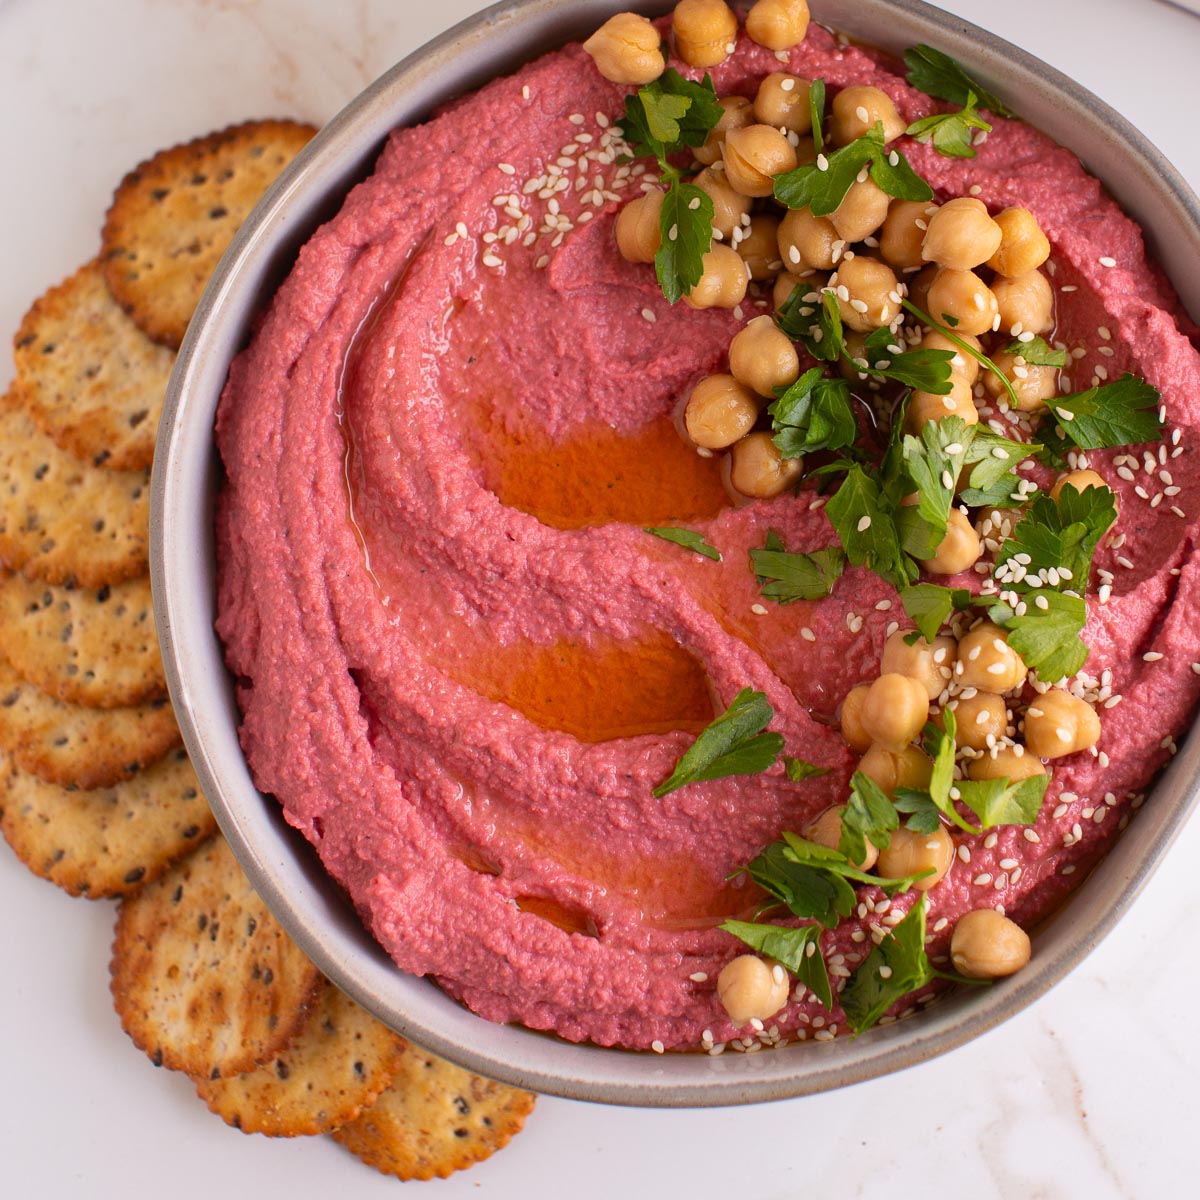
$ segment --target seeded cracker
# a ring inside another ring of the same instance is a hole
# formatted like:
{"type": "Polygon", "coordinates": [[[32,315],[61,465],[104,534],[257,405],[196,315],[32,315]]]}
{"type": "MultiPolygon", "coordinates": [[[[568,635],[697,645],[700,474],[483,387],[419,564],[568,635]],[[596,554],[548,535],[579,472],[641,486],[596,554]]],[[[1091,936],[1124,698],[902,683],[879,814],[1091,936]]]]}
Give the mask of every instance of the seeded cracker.
{"type": "Polygon", "coordinates": [[[150,340],[113,300],[98,262],[94,260],[37,300],[26,315],[14,342],[18,394],[39,428],[64,451],[86,462],[124,470],[150,466],[164,396],[175,354],[150,340]]]}
{"type": "Polygon", "coordinates": [[[261,121],[242,124],[157,154],[130,173],[118,187],[103,228],[101,261],[108,286],[118,303],[153,340],[177,349],[212,271],[236,231],[268,186],[316,132],[313,127],[289,121],[261,121]]]}
{"type": "Polygon", "coordinates": [[[169,702],[163,700],[128,708],[98,709],[63,703],[22,679],[0,654],[0,747],[18,766],[46,782],[85,789],[109,787],[157,761],[180,743],[181,738],[169,702]]]}
{"type": "Polygon", "coordinates": [[[0,572],[0,650],[22,677],[63,701],[103,708],[127,706],[166,696],[166,683],[153,620],[150,581],[146,576],[96,590],[61,587],[0,572]]]}
{"type": "Polygon", "coordinates": [[[521,1130],[536,1098],[531,1094],[475,1075],[410,1044],[391,1087],[354,1122],[334,1131],[333,1137],[368,1165],[402,1180],[444,1178],[485,1159],[503,1147],[521,1130]]]}
{"type": "Polygon", "coordinates": [[[39,431],[11,393],[0,401],[0,563],[51,583],[75,582],[85,587],[97,588],[146,573],[148,561],[149,470],[122,472],[100,469],[68,456],[39,431]]]}
{"type": "Polygon", "coordinates": [[[272,1061],[252,1072],[215,1080],[197,1080],[197,1093],[212,1111],[243,1132],[280,1137],[309,1136],[324,1133],[353,1120],[389,1086],[404,1052],[405,1042],[331,984],[325,988],[319,1004],[295,1042],[272,1061]]]}
{"type": "Polygon", "coordinates": [[[244,1073],[278,1055],[301,1032],[323,984],[322,976],[284,932],[251,887],[224,839],[218,835],[156,882],[122,902],[118,914],[111,967],[111,989],[122,1026],[136,1044],[156,1063],[198,1078],[244,1073]]]}
{"type": "Polygon", "coordinates": [[[35,873],[74,895],[95,898],[130,894],[156,878],[216,830],[216,823],[200,790],[186,754],[181,748],[128,782],[95,791],[69,790],[42,781],[6,761],[0,780],[0,830],[20,859],[35,873]]]}

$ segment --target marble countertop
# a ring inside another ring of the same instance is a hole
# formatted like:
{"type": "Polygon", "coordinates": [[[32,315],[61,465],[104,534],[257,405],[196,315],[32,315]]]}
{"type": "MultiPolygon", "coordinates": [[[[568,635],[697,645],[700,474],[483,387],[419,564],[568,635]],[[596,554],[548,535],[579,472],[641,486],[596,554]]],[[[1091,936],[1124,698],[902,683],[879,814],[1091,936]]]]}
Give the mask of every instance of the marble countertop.
{"type": "MultiPolygon", "coordinates": [[[[561,1195],[587,1200],[615,1194],[796,1197],[814,1188],[831,1197],[897,1197],[932,1188],[985,1200],[1042,1197],[1142,1197],[1175,1191],[1188,1176],[1200,1050],[1192,1019],[1200,984],[1200,821],[1192,821],[1125,921],[1070,978],[1019,1017],[965,1048],[906,1072],[832,1094],[751,1108],[690,1111],[623,1110],[543,1098],[520,1138],[489,1162],[428,1189],[442,1197],[561,1195]]],[[[478,0],[344,0],[0,0],[0,251],[0,330],[13,331],[31,300],[95,253],[102,216],[120,175],[156,149],[251,115],[292,115],[320,123],[392,63],[483,4],[478,0]]],[[[235,1133],[205,1111],[185,1078],[153,1068],[120,1031],[107,991],[113,906],[71,899],[28,873],[0,847],[0,1081],[0,1187],[7,1196],[225,1196],[392,1195],[397,1185],[358,1164],[327,1138],[277,1141],[235,1133]]],[[[1084,83],[1138,125],[1200,190],[1200,141],[1193,130],[1200,89],[1200,18],[1156,0],[945,0],[944,7],[1017,43],[1084,83]]],[[[7,355],[0,363],[0,389],[12,376],[7,355]]]]}

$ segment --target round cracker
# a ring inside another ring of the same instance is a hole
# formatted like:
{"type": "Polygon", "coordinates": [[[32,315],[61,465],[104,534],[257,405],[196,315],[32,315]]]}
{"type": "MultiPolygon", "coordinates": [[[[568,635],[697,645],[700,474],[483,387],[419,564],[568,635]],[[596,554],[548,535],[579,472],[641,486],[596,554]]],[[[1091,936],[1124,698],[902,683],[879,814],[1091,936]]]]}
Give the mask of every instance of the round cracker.
{"type": "Polygon", "coordinates": [[[92,898],[127,895],[160,876],[174,863],[215,831],[216,825],[185,752],[180,748],[133,779],[110,788],[89,791],[69,790],[44,782],[9,762],[0,776],[0,831],[21,860],[35,873],[74,895],[92,898]]]}
{"type": "Polygon", "coordinates": [[[303,1031],[285,1051],[254,1072],[212,1080],[197,1080],[197,1093],[213,1112],[240,1131],[278,1137],[309,1136],[328,1132],[357,1118],[390,1084],[405,1048],[404,1040],[376,1020],[336,987],[328,985],[303,1031]]]}
{"type": "Polygon", "coordinates": [[[156,635],[149,578],[145,576],[95,590],[62,587],[0,571],[0,650],[23,678],[63,701],[100,708],[127,707],[166,695],[166,681],[156,635]]]}
{"type": "Polygon", "coordinates": [[[321,975],[286,934],[252,888],[224,839],[216,836],[157,881],[120,903],[111,966],[111,988],[117,1013],[127,1034],[154,1062],[199,1078],[245,1073],[277,1056],[300,1033],[324,983],[321,975]]]}
{"type": "Polygon", "coordinates": [[[487,1158],[508,1143],[521,1129],[536,1100],[534,1095],[475,1075],[410,1043],[390,1088],[353,1122],[333,1132],[333,1137],[368,1165],[402,1180],[444,1178],[487,1158]]]}
{"type": "Polygon", "coordinates": [[[237,230],[269,185],[316,132],[313,127],[284,119],[246,122],[164,151],[138,166],[118,187],[103,228],[101,259],[108,287],[119,304],[151,339],[177,349],[211,274],[237,230]]]}
{"type": "Polygon", "coordinates": [[[51,784],[86,789],[104,788],[130,778],[180,745],[181,737],[169,702],[164,699],[137,706],[104,710],[69,704],[54,698],[23,679],[0,654],[0,748],[24,770],[51,784]]]}
{"type": "Polygon", "coordinates": [[[55,583],[97,588],[147,573],[148,562],[149,470],[115,472],[86,464],[64,453],[38,429],[12,392],[0,401],[0,562],[27,575],[55,583]]]}
{"type": "Polygon", "coordinates": [[[111,297],[98,261],[92,261],[36,301],[23,320],[13,343],[19,394],[38,427],[64,451],[84,461],[120,470],[144,468],[151,464],[164,396],[175,357],[172,351],[150,340],[111,297]]]}

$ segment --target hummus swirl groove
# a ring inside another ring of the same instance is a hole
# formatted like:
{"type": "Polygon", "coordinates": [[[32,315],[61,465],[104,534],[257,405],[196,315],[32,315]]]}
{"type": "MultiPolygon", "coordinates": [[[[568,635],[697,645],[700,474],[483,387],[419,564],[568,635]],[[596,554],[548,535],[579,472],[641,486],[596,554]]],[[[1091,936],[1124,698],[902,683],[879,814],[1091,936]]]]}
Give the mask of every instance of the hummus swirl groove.
{"type": "MultiPolygon", "coordinates": [[[[888,627],[903,615],[893,589],[866,570],[847,571],[826,601],[762,608],[747,555],[774,528],[795,551],[832,545],[834,535],[812,492],[733,507],[714,464],[686,447],[671,424],[680,396],[720,364],[732,333],[762,309],[699,312],[665,303],[651,271],[622,261],[613,242],[615,212],[641,188],[614,132],[625,90],[603,80],[578,46],[567,47],[453,105],[426,125],[393,133],[372,174],[308,243],[230,375],[217,420],[227,479],[218,508],[219,630],[239,686],[243,745],[258,788],[276,797],[401,969],[430,977],[481,1015],[606,1045],[688,1047],[735,1036],[715,993],[716,975],[739,948],[716,924],[754,913],[759,894],[729,877],[766,843],[844,798],[855,761],[833,725],[849,687],[875,673],[888,627]],[[766,693],[790,753],[831,769],[826,776],[791,784],[781,770],[687,786],[659,800],[650,795],[702,727],[745,686],[766,693]],[[674,523],[699,530],[723,555],[714,563],[645,534],[642,526],[674,523]]],[[[974,193],[990,207],[1027,206],[1051,239],[1061,341],[1086,350],[1070,370],[1081,388],[1097,369],[1137,372],[1162,391],[1168,428],[1162,447],[1091,454],[1120,500],[1120,518],[1094,560],[1113,580],[1106,604],[1089,595],[1088,671],[1101,691],[1102,753],[1059,760],[1038,824],[962,838],[951,873],[928,894],[932,955],[942,954],[958,913],[996,903],[1026,926],[1076,884],[1139,802],[1190,719],[1200,688],[1193,476],[1200,369],[1189,322],[1131,223],[1069,154],[1020,122],[1000,121],[975,160],[950,161],[915,143],[904,151],[942,197],[974,193]]],[[[785,68],[837,88],[852,82],[881,86],[909,121],[931,110],[881,56],[846,47],[814,25],[785,68]]],[[[912,899],[865,888],[857,914],[824,940],[832,975],[845,977],[912,899]]],[[[712,74],[719,94],[752,91],[781,61],[747,40],[712,74]]],[[[778,1033],[795,1038],[838,1024],[811,996],[778,1014],[778,1033]]]]}

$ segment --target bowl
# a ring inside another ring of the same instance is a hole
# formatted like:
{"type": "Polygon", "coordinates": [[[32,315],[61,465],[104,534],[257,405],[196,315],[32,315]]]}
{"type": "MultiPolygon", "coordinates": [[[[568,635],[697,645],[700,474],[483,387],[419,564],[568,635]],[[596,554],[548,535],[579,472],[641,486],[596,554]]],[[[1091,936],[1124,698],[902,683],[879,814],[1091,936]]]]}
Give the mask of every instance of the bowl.
{"type": "MultiPolygon", "coordinates": [[[[337,211],[349,187],[368,174],[389,130],[421,119],[439,104],[599,26],[610,14],[633,7],[653,16],[670,10],[669,0],[630,4],[628,0],[505,0],[452,29],[389,71],[330,122],[265,195],[224,256],[188,329],[166,399],[152,486],[151,541],[155,611],[172,701],[193,763],[223,831],[250,879],[281,923],[327,976],[386,1024],[471,1070],[535,1091],[607,1103],[679,1107],[758,1102],[824,1091],[899,1070],[955,1048],[1021,1011],[1075,967],[1120,920],[1197,803],[1200,740],[1191,737],[1155,786],[1153,798],[1058,917],[1036,933],[1034,960],[1020,974],[989,989],[962,989],[911,1020],[873,1029],[856,1039],[798,1045],[756,1055],[657,1055],[575,1044],[517,1026],[489,1024],[427,982],[401,973],[364,928],[345,894],[328,878],[310,845],[286,824],[276,803],[256,790],[238,743],[239,711],[213,626],[215,615],[213,511],[220,472],[211,431],[229,364],[312,230],[337,211]]],[[[951,55],[1048,135],[1075,151],[1144,229],[1150,249],[1171,247],[1158,257],[1190,312],[1200,312],[1200,203],[1158,151],[1129,123],[1077,84],[1004,41],[917,0],[812,1],[813,18],[893,53],[918,42],[930,42],[951,55]]]]}

